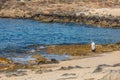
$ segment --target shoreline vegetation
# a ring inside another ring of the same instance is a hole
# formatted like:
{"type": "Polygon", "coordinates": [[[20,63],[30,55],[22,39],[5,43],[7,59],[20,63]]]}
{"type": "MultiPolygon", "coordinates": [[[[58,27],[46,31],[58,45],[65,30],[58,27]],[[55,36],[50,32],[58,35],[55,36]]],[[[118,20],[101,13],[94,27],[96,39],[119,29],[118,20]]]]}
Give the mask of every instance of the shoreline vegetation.
{"type": "Polygon", "coordinates": [[[37,0],[35,1],[22,1],[10,0],[6,0],[0,3],[3,3],[0,6],[0,17],[3,18],[24,18],[36,20],[43,22],[73,22],[77,23],[84,24],[101,27],[112,27],[119,28],[120,26],[120,6],[119,4],[120,2],[118,1],[115,2],[114,0],[112,2],[108,1],[103,1],[103,2],[98,0],[94,1],[86,1],[88,0],[79,1],[75,0],[71,1],[72,0],[68,1],[69,0],[64,1],[56,0],[57,1],[48,0],[48,2],[44,1],[37,0]]]}

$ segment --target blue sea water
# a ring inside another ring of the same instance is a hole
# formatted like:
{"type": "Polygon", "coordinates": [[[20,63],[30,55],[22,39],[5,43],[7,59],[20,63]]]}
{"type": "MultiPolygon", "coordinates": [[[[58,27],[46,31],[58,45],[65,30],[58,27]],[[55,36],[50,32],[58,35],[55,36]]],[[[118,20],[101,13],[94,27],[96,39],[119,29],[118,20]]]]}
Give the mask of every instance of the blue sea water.
{"type": "MultiPolygon", "coordinates": [[[[18,52],[19,52],[23,51],[23,47],[24,48],[31,45],[36,45],[40,44],[44,45],[63,44],[89,44],[92,39],[96,44],[107,44],[120,42],[120,29],[110,28],[104,28],[89,26],[83,24],[67,23],[44,23],[37,21],[26,19],[14,19],[4,18],[0,18],[0,56],[4,57],[3,56],[16,62],[27,63],[25,62],[29,60],[33,60],[33,58],[31,56],[31,54],[22,54],[24,53],[19,54],[18,52]]],[[[39,54],[40,54],[48,59],[50,59],[54,58],[57,60],[64,60],[69,58],[69,56],[67,55],[62,55],[48,54],[45,52],[39,52],[39,54]]]]}
{"type": "Polygon", "coordinates": [[[102,44],[115,43],[120,42],[120,29],[109,28],[105,28],[95,27],[90,26],[71,23],[44,23],[37,21],[25,19],[9,19],[1,18],[0,21],[0,49],[8,47],[14,48],[15,47],[24,47],[30,45],[41,44],[45,45],[60,44],[89,44],[92,39],[96,44],[102,44]]]}

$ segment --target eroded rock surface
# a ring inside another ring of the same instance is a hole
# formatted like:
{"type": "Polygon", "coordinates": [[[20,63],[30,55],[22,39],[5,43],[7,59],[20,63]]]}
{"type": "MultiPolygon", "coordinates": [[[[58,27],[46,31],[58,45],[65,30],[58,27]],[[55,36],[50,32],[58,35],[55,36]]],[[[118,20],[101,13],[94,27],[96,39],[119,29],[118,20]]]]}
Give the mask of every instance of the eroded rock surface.
{"type": "Polygon", "coordinates": [[[81,0],[83,1],[77,0],[67,0],[63,1],[59,0],[52,1],[54,0],[47,0],[47,2],[43,0],[42,1],[40,0],[32,1],[34,0],[29,1],[25,1],[7,0],[1,1],[0,4],[0,17],[20,18],[28,18],[38,20],[45,22],[70,22],[85,23],[89,25],[100,26],[106,27],[104,26],[111,27],[120,27],[120,4],[119,6],[120,1],[119,0],[114,1],[114,0],[109,1],[93,0],[81,0]]]}

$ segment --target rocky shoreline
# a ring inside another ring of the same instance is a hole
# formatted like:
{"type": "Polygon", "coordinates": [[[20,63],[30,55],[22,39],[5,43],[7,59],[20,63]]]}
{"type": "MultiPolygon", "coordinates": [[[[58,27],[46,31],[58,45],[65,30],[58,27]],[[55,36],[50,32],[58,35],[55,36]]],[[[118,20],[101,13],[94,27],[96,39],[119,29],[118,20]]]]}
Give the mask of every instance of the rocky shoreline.
{"type": "Polygon", "coordinates": [[[1,80],[14,80],[12,79],[21,80],[34,80],[39,79],[39,80],[43,79],[50,80],[48,79],[59,80],[67,80],[71,79],[78,80],[111,80],[119,80],[120,76],[120,66],[119,59],[120,61],[119,55],[120,57],[120,51],[116,51],[112,52],[109,52],[109,54],[107,53],[102,54],[95,56],[79,59],[81,58],[65,61],[63,61],[58,64],[51,64],[39,65],[27,66],[24,65],[22,66],[19,65],[19,68],[15,69],[1,71],[0,74],[1,74],[0,77],[1,80]],[[51,76],[54,75],[56,76],[51,76]]]}
{"type": "Polygon", "coordinates": [[[3,18],[17,18],[32,19],[44,22],[73,22],[83,24],[91,25],[101,27],[120,27],[120,10],[119,5],[116,4],[118,3],[112,3],[108,1],[108,3],[103,6],[101,2],[89,2],[91,3],[85,2],[80,2],[76,3],[76,1],[70,2],[61,2],[59,1],[55,2],[51,2],[51,1],[47,3],[45,2],[38,1],[32,2],[33,1],[23,2],[19,2],[12,0],[14,1],[9,0],[11,1],[4,1],[2,5],[0,5],[1,6],[0,11],[0,17],[3,18]],[[95,4],[99,4],[97,5],[95,5],[95,4]],[[110,6],[107,5],[109,4],[110,6]],[[115,7],[116,6],[118,7],[115,7]]]}
{"type": "Polygon", "coordinates": [[[107,17],[103,16],[87,16],[80,14],[79,16],[71,15],[66,15],[52,14],[41,14],[39,15],[40,14],[36,15],[33,17],[32,18],[39,21],[46,22],[63,22],[64,23],[69,22],[73,22],[77,23],[90,25],[100,27],[108,27],[119,28],[120,26],[120,17],[115,17],[111,16],[107,17]]]}
{"type": "Polygon", "coordinates": [[[96,15],[88,16],[83,14],[77,15],[72,15],[66,14],[68,15],[62,14],[64,15],[58,14],[36,14],[34,15],[27,15],[29,16],[25,15],[27,16],[24,15],[24,17],[22,16],[14,16],[16,15],[12,16],[8,16],[0,15],[1,18],[14,18],[27,19],[31,19],[43,22],[50,22],[48,23],[55,22],[60,22],[65,23],[69,22],[83,24],[89,25],[97,27],[109,27],[116,28],[120,28],[120,17],[115,17],[110,15],[108,16],[100,16],[96,15]]]}
{"type": "MultiPolygon", "coordinates": [[[[120,49],[120,43],[115,43],[117,44],[100,45],[96,45],[96,52],[93,54],[91,50],[90,45],[57,45],[45,46],[45,48],[44,48],[47,53],[49,54],[53,54],[53,53],[61,55],[65,55],[63,54],[69,55],[72,57],[68,59],[73,59],[77,57],[78,56],[80,58],[92,56],[103,53],[108,52],[119,51],[120,49]]],[[[30,54],[34,60],[30,60],[26,61],[28,62],[27,64],[23,64],[19,62],[15,62],[11,60],[6,58],[0,57],[0,71],[3,70],[9,70],[24,69],[33,69],[38,67],[34,67],[38,65],[49,64],[58,64],[59,62],[59,61],[53,58],[51,60],[47,59],[39,54],[35,54],[40,51],[41,51],[40,47],[39,49],[40,45],[30,45],[32,46],[28,46],[34,50],[30,51],[27,51],[23,53],[19,53],[22,54],[30,54]]]]}

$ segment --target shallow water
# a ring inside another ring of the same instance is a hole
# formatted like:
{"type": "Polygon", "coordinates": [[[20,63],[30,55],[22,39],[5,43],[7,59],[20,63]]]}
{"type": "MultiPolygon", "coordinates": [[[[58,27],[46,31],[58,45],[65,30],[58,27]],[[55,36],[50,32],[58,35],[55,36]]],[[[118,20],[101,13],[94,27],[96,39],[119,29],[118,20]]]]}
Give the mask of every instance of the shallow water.
{"type": "MultiPolygon", "coordinates": [[[[5,19],[1,18],[0,21],[0,52],[3,52],[2,56],[3,55],[5,55],[4,52],[4,50],[8,52],[16,50],[15,52],[20,52],[20,48],[21,49],[30,45],[36,45],[40,44],[44,45],[61,44],[89,44],[92,39],[96,44],[104,44],[115,43],[120,42],[120,29],[107,28],[103,28],[90,26],[77,24],[71,23],[44,23],[37,21],[25,19],[5,19]]],[[[7,55],[8,57],[8,54],[7,55]]]]}

